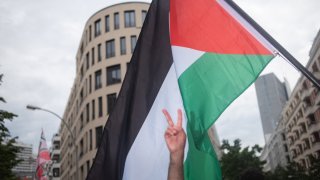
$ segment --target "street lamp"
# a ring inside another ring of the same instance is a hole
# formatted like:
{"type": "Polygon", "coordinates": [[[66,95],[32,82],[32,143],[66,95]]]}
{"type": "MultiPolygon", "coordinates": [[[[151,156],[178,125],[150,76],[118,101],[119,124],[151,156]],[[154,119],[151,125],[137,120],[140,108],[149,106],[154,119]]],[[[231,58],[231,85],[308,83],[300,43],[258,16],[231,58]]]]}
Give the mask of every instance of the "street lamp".
{"type": "Polygon", "coordinates": [[[78,171],[78,151],[77,147],[75,143],[76,143],[76,140],[74,135],[71,130],[69,126],[65,121],[64,119],[54,112],[47,109],[42,108],[35,106],[31,105],[27,105],[26,108],[30,110],[39,110],[47,112],[52,114],[61,120],[61,121],[66,127],[71,137],[73,143],[71,144],[73,144],[76,151],[76,178],[77,180],[79,179],[78,176],[79,176],[78,171]]]}

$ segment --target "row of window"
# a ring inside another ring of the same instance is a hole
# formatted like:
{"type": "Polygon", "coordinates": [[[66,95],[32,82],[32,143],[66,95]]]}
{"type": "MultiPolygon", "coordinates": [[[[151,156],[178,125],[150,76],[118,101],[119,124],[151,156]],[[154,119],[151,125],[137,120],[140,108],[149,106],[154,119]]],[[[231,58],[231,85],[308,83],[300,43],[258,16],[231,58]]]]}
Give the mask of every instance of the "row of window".
{"type": "MultiPolygon", "coordinates": [[[[135,27],[136,25],[136,14],[134,10],[124,11],[124,27],[126,28],[131,27],[135,27]]],[[[115,12],[113,15],[113,29],[116,30],[120,28],[120,19],[119,12],[115,12]]],[[[99,19],[94,22],[94,37],[101,35],[101,19],[99,19]]],[[[106,15],[104,21],[105,19],[105,32],[109,32],[111,28],[110,21],[110,16],[112,15],[106,15]]],[[[144,22],[147,12],[148,11],[142,10],[141,13],[142,22],[144,22]]],[[[93,40],[92,39],[91,35],[92,33],[92,29],[90,24],[89,29],[89,41],[93,40]]]]}
{"type": "MultiPolygon", "coordinates": [[[[80,116],[80,127],[79,131],[81,131],[84,126],[84,116],[87,123],[90,121],[90,116],[92,121],[93,120],[96,118],[96,101],[94,98],[90,103],[87,103],[85,109],[85,110],[80,116]],[[91,109],[91,116],[90,115],[90,109],[91,109]],[[90,108],[90,104],[91,102],[91,107],[92,108],[90,108]]],[[[106,106],[107,104],[106,110],[107,114],[110,114],[112,111],[114,107],[116,100],[117,96],[116,93],[113,93],[106,95],[106,106]]],[[[102,117],[103,115],[103,97],[101,96],[99,97],[98,98],[98,117],[102,117]]]]}
{"type": "MultiPolygon", "coordinates": [[[[115,41],[113,38],[112,40],[106,41],[106,59],[111,58],[115,56],[115,41]]],[[[91,50],[91,51],[87,52],[86,57],[86,69],[87,71],[90,67],[90,56],[91,58],[91,65],[94,65],[95,63],[95,48],[94,46],[91,50]],[[90,55],[91,52],[91,57],[90,55]]],[[[126,41],[126,37],[120,37],[120,53],[121,55],[125,55],[127,52],[126,41]]],[[[131,52],[132,54],[136,45],[137,39],[138,38],[134,35],[130,37],[131,52]]],[[[97,47],[97,58],[98,62],[100,62],[102,58],[101,51],[101,44],[98,44],[97,47]]],[[[82,80],[84,73],[84,67],[82,66],[80,70],[80,79],[82,80]]]]}

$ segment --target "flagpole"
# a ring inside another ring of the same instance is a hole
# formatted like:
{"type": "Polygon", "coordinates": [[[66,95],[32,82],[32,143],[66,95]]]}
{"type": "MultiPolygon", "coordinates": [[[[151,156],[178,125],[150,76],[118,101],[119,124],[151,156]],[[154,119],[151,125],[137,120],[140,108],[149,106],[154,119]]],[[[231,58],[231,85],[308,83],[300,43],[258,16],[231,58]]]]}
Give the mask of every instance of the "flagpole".
{"type": "Polygon", "coordinates": [[[225,0],[226,3],[230,6],[239,14],[252,26],[267,40],[279,51],[280,55],[290,62],[289,64],[290,64],[294,67],[299,71],[308,79],[320,90],[320,81],[309,71],[282,46],[267,32],[258,24],[244,11],[232,0],[225,0]]]}

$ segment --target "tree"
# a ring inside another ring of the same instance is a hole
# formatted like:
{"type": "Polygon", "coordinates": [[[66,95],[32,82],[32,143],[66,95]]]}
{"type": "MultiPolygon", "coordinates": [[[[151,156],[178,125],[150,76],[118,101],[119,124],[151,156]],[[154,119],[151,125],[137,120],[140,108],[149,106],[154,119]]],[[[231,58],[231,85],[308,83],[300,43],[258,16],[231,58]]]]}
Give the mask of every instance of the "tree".
{"type": "MultiPolygon", "coordinates": [[[[16,179],[14,175],[11,170],[14,166],[15,166],[21,161],[17,159],[16,153],[17,154],[18,153],[20,149],[12,144],[16,141],[17,137],[12,138],[8,129],[5,125],[5,120],[7,120],[12,121],[14,117],[18,116],[13,113],[9,112],[5,110],[0,109],[0,163],[0,175],[1,179],[6,180],[11,180],[16,179]]],[[[6,103],[5,99],[4,98],[0,96],[0,102],[5,103],[6,103]]],[[[0,84],[1,86],[3,75],[3,74],[0,74],[0,84]]]]}
{"type": "Polygon", "coordinates": [[[249,170],[253,170],[257,172],[258,173],[262,174],[262,169],[265,162],[261,161],[257,155],[257,154],[261,152],[262,148],[257,145],[253,146],[252,148],[246,147],[242,150],[241,145],[239,138],[234,141],[234,145],[230,145],[228,141],[223,139],[221,149],[223,150],[223,154],[220,161],[222,173],[224,179],[229,180],[239,179],[240,176],[245,172],[249,170]]]}

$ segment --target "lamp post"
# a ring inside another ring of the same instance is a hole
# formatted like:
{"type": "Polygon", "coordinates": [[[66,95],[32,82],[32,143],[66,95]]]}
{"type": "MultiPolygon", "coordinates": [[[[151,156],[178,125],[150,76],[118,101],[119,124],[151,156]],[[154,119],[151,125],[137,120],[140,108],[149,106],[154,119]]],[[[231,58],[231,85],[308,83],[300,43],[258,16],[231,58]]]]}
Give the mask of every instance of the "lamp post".
{"type": "Polygon", "coordinates": [[[47,112],[54,115],[55,116],[61,120],[61,121],[66,127],[71,137],[73,143],[71,144],[73,144],[76,151],[76,178],[77,180],[79,179],[78,166],[78,151],[77,147],[75,143],[76,143],[76,140],[74,135],[71,130],[69,126],[65,121],[64,119],[54,112],[47,109],[42,108],[35,106],[31,105],[27,105],[26,108],[30,110],[39,110],[47,112]]]}

